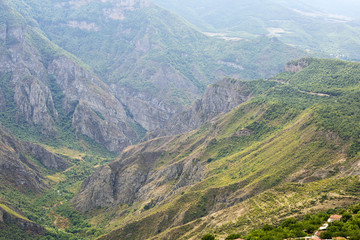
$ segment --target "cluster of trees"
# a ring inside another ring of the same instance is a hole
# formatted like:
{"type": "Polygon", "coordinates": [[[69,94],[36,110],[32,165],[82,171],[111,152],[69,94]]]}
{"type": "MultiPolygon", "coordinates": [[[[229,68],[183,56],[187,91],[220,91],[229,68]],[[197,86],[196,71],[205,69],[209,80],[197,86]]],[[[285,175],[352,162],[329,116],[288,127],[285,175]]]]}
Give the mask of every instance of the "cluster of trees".
{"type": "MultiPolygon", "coordinates": [[[[312,234],[329,218],[329,214],[324,213],[320,213],[315,215],[306,215],[302,221],[299,221],[293,218],[289,218],[284,221],[277,227],[272,226],[267,224],[260,229],[256,229],[249,232],[244,238],[247,240],[259,239],[274,240],[287,238],[300,237],[304,237],[312,234]]],[[[237,235],[230,235],[226,240],[231,240],[237,238],[237,235]]]]}
{"type": "Polygon", "coordinates": [[[357,208],[355,209],[356,213],[357,214],[353,214],[354,211],[350,212],[346,212],[346,213],[342,215],[342,219],[341,221],[337,221],[330,223],[328,227],[325,231],[320,234],[320,238],[325,239],[331,239],[334,237],[343,237],[347,238],[351,240],[356,240],[360,239],[360,216],[359,209],[357,208]]]}
{"type": "MultiPolygon", "coordinates": [[[[302,220],[291,218],[285,220],[278,226],[272,226],[267,224],[258,229],[251,230],[247,235],[237,234],[232,234],[227,236],[226,240],[233,240],[239,238],[250,240],[280,240],[288,238],[293,238],[311,236],[327,221],[331,214],[337,213],[342,215],[341,221],[335,221],[330,223],[326,230],[321,232],[320,238],[325,239],[331,239],[334,237],[343,237],[352,240],[356,240],[360,239],[360,203],[349,208],[338,211],[331,209],[324,213],[320,213],[312,215],[306,214],[302,220]]],[[[211,234],[207,234],[202,237],[202,240],[216,240],[215,236],[211,234]]]]}

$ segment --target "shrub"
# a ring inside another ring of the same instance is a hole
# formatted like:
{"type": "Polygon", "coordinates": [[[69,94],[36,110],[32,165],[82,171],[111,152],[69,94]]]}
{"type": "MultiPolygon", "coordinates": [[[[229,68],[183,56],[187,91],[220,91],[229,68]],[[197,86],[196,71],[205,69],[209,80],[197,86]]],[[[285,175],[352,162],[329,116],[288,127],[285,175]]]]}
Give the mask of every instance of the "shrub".
{"type": "Polygon", "coordinates": [[[207,234],[205,235],[200,239],[203,240],[215,240],[215,236],[211,234],[207,234]]]}

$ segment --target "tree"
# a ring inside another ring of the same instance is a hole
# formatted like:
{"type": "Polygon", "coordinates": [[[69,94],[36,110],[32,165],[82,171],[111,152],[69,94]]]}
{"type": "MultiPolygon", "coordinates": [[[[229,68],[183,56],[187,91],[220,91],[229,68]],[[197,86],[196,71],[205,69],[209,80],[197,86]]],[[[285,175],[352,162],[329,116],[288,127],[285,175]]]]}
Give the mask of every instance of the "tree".
{"type": "Polygon", "coordinates": [[[207,234],[205,235],[200,239],[203,240],[215,240],[215,236],[211,234],[207,234]]]}
{"type": "Polygon", "coordinates": [[[320,235],[320,238],[323,239],[332,239],[332,234],[330,232],[326,231],[324,233],[323,231],[320,235]]]}
{"type": "Polygon", "coordinates": [[[239,234],[232,234],[228,236],[227,237],[225,240],[232,240],[243,237],[239,234]]]}

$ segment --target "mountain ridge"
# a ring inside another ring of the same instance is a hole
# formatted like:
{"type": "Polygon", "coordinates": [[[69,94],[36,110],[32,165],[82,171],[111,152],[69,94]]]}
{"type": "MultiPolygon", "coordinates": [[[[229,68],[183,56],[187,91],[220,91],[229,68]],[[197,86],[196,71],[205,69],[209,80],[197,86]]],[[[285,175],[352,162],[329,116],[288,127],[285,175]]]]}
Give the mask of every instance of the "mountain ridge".
{"type": "MultiPolygon", "coordinates": [[[[347,129],[356,123],[355,117],[349,122],[331,124],[341,120],[340,116],[348,114],[346,109],[347,99],[354,99],[351,92],[359,87],[357,70],[360,63],[308,58],[292,62],[287,65],[288,72],[284,72],[272,78],[283,82],[268,80],[245,82],[249,87],[258,91],[258,95],[238,106],[228,113],[193,131],[175,136],[161,137],[126,149],[118,160],[98,170],[84,182],[80,191],[73,199],[73,203],[77,209],[90,212],[97,208],[110,207],[102,213],[101,209],[98,218],[108,211],[118,217],[109,221],[107,225],[110,233],[102,238],[155,239],[196,239],[204,233],[201,227],[210,216],[219,216],[231,207],[237,208],[251,203],[255,199],[264,197],[274,189],[284,189],[288,186],[292,186],[303,194],[305,208],[301,210],[294,205],[289,209],[283,208],[284,215],[289,215],[292,208],[299,214],[312,208],[311,201],[316,205],[322,205],[319,195],[302,192],[309,187],[318,193],[322,191],[334,197],[329,203],[338,201],[342,191],[350,203],[357,201],[358,195],[347,187],[359,181],[358,162],[359,158],[356,140],[351,138],[347,129]],[[327,93],[337,91],[338,95],[322,96],[302,92],[304,82],[311,83],[306,90],[314,91],[321,86],[328,88],[327,93]],[[339,117],[330,114],[338,101],[339,117]],[[336,78],[339,72],[346,82],[336,78]],[[334,84],[322,85],[325,79],[334,84]],[[341,181],[350,183],[338,186],[341,181]],[[330,186],[322,188],[322,184],[330,186]]],[[[234,223],[229,225],[230,230],[244,231],[243,225],[236,225],[236,219],[229,217],[234,223]]],[[[252,224],[257,224],[255,219],[262,214],[254,210],[252,224]]],[[[271,208],[263,214],[273,220],[276,216],[265,215],[273,212],[271,208]]],[[[353,128],[354,137],[358,130],[353,128]]],[[[348,106],[355,106],[355,102],[348,106]]]]}

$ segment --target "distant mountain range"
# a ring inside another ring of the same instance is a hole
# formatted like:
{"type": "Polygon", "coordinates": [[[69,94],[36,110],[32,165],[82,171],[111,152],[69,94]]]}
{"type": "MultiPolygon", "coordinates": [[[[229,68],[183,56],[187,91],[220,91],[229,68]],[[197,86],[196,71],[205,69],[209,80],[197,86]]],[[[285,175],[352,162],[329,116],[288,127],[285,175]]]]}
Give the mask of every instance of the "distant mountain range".
{"type": "Polygon", "coordinates": [[[257,0],[243,0],[239,1],[227,0],[223,1],[217,0],[184,1],[176,0],[153,0],[158,4],[182,16],[203,31],[208,32],[221,38],[241,38],[250,39],[259,35],[275,36],[285,43],[307,50],[320,51],[331,56],[351,60],[360,60],[360,29],[359,20],[356,13],[356,9],[360,7],[358,2],[347,3],[342,1],[297,1],[269,0],[265,1],[257,0]]]}

